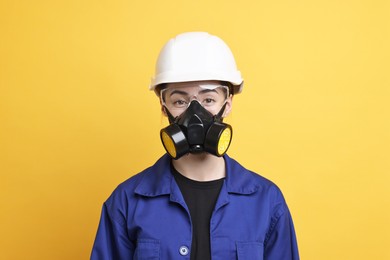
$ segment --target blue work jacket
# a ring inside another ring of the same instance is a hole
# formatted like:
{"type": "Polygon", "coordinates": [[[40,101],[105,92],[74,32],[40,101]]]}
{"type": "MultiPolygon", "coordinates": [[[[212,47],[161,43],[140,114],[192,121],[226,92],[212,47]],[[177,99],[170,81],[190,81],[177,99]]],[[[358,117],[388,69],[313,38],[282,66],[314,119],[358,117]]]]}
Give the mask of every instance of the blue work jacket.
{"type": "MultiPolygon", "coordinates": [[[[171,172],[169,155],[164,155],[151,167],[132,177],[118,186],[103,206],[101,218],[91,256],[91,260],[131,260],[152,259],[175,260],[190,259],[192,232],[190,213],[179,188],[171,172]]],[[[246,169],[225,154],[226,176],[223,185],[210,221],[210,233],[211,255],[212,260],[229,260],[234,259],[255,260],[295,260],[299,258],[295,233],[291,216],[282,194],[276,185],[264,178],[246,169]]]]}

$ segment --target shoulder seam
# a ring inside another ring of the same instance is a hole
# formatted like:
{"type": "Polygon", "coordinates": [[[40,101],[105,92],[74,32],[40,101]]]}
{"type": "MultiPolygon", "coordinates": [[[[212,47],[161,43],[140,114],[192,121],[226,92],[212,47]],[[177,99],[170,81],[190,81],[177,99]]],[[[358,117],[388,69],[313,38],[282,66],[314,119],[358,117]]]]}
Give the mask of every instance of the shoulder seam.
{"type": "Polygon", "coordinates": [[[111,221],[113,221],[122,227],[124,227],[126,223],[125,221],[118,221],[120,220],[116,218],[118,217],[113,217],[115,216],[111,213],[107,204],[107,201],[106,203],[105,201],[104,206],[106,209],[107,214],[111,221]]]}
{"type": "Polygon", "coordinates": [[[265,247],[267,243],[275,229],[281,217],[285,214],[286,214],[286,207],[284,203],[283,203],[281,207],[274,213],[271,219],[271,223],[270,224],[269,229],[266,234],[264,242],[265,247]]]}

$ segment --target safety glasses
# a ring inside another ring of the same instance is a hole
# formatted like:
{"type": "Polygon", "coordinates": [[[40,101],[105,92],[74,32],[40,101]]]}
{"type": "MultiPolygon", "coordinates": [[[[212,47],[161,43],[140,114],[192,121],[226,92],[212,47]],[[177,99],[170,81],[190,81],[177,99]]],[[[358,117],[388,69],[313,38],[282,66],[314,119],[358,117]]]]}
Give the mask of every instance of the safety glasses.
{"type": "Polygon", "coordinates": [[[170,86],[160,91],[160,98],[163,105],[171,112],[176,111],[184,111],[190,105],[191,101],[195,100],[199,102],[204,108],[211,112],[217,111],[224,105],[226,101],[229,96],[229,89],[227,86],[215,84],[202,84],[192,85],[184,84],[182,85],[170,86]]]}

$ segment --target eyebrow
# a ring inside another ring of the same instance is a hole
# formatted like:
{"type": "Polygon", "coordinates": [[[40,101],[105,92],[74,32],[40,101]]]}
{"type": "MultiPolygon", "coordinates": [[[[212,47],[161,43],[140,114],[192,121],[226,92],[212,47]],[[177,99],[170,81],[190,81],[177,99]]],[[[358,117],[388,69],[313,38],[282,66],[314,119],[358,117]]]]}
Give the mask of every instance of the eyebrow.
{"type": "Polygon", "coordinates": [[[204,93],[213,92],[218,93],[216,89],[217,88],[213,89],[205,89],[200,91],[199,93],[204,94],[204,93]]]}
{"type": "MultiPolygon", "coordinates": [[[[189,95],[189,93],[185,91],[179,90],[173,90],[170,94],[169,96],[171,96],[175,94],[185,95],[189,95]]],[[[203,94],[207,93],[212,92],[218,93],[216,89],[204,89],[198,92],[200,93],[197,94],[203,94]]]]}
{"type": "Polygon", "coordinates": [[[171,96],[175,94],[186,95],[188,95],[188,93],[184,91],[180,90],[173,90],[170,94],[169,96],[171,96]]]}

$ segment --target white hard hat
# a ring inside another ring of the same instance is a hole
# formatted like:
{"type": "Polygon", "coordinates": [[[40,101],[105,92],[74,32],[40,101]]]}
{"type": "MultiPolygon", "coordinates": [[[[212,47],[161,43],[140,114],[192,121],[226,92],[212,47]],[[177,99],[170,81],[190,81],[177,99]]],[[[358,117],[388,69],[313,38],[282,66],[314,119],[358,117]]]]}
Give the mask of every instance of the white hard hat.
{"type": "Polygon", "coordinates": [[[155,90],[157,86],[164,83],[187,82],[191,81],[214,80],[230,82],[233,86],[233,94],[241,93],[243,86],[243,80],[240,71],[238,71],[233,54],[227,45],[219,38],[204,32],[188,32],[179,35],[167,42],[160,52],[156,65],[155,75],[151,80],[150,90],[155,90]]]}

